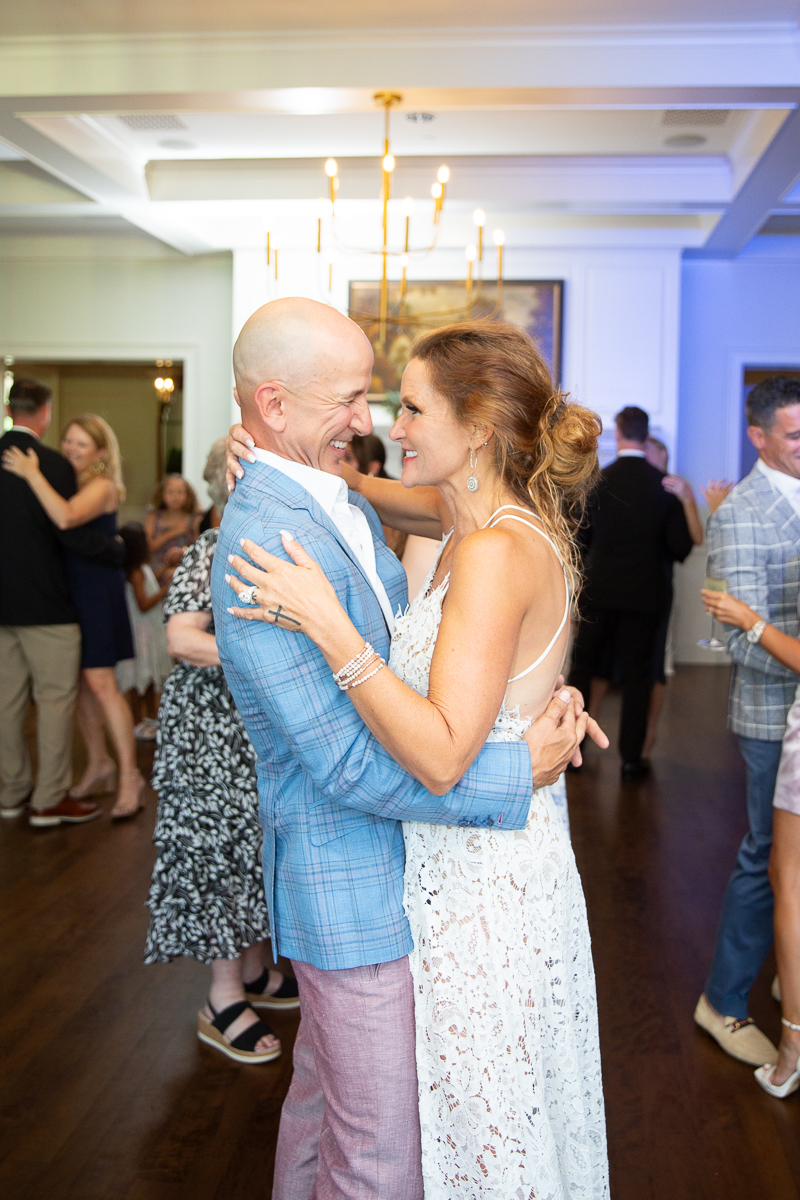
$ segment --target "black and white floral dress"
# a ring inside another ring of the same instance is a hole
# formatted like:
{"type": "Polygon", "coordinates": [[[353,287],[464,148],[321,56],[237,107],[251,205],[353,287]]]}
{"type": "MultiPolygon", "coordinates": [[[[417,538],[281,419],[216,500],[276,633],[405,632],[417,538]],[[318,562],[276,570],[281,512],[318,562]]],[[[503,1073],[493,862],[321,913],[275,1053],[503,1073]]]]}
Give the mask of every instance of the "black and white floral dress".
{"type": "MultiPolygon", "coordinates": [[[[145,963],[164,962],[179,956],[191,956],[206,964],[216,958],[237,958],[245,948],[270,936],[261,865],[262,832],[258,821],[258,794],[255,767],[256,757],[220,668],[177,664],[167,680],[161,698],[157,747],[151,783],[159,798],[154,841],[158,850],[148,903],[152,914],[146,942],[145,963]]],[[[201,535],[185,552],[164,603],[165,617],[184,612],[211,612],[210,573],[218,531],[214,528],[201,535]]]]}

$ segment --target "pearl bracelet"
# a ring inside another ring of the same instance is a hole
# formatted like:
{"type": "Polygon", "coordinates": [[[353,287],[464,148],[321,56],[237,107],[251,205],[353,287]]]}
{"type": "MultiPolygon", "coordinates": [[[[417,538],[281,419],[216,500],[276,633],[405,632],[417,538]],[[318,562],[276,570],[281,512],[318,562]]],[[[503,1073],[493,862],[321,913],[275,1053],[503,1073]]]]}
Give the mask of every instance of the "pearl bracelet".
{"type": "Polygon", "coordinates": [[[352,682],[338,685],[342,691],[346,691],[361,685],[377,674],[385,665],[385,660],[379,657],[377,664],[373,669],[366,674],[352,682]]]}
{"type": "Polygon", "coordinates": [[[781,1021],[783,1025],[793,1030],[793,1031],[800,1032],[800,1024],[793,1023],[784,1017],[781,1017],[781,1021]]]}
{"type": "Polygon", "coordinates": [[[345,664],[345,666],[333,674],[334,681],[339,685],[343,682],[356,677],[363,669],[374,655],[375,651],[369,643],[365,642],[364,646],[358,655],[345,664]]]}

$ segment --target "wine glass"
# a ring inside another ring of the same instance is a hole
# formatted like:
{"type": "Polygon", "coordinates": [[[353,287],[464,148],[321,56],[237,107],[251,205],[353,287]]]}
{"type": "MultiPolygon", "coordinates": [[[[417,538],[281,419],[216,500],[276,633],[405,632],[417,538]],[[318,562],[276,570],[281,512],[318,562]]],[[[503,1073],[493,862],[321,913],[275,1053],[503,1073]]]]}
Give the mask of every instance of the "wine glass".
{"type": "MultiPolygon", "coordinates": [[[[726,649],[726,645],[716,637],[716,619],[712,613],[712,635],[710,639],[702,639],[697,642],[698,647],[715,652],[721,652],[726,649]]],[[[728,591],[728,580],[726,579],[706,576],[704,582],[704,589],[724,593],[728,591]]]]}

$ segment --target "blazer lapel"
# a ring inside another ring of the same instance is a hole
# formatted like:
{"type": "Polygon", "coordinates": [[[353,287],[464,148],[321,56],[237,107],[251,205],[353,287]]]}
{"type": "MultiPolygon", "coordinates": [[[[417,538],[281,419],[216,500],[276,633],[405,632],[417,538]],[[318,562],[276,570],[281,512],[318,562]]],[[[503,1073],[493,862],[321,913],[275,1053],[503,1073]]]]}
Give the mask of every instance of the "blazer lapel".
{"type": "Polygon", "coordinates": [[[756,466],[748,477],[753,493],[764,497],[766,508],[765,514],[774,524],[786,541],[795,545],[800,545],[800,518],[790,502],[756,466]]]}
{"type": "Polygon", "coordinates": [[[294,509],[306,511],[315,523],[320,525],[333,536],[364,580],[374,595],[374,589],[363,567],[351,547],[338,528],[314,497],[294,480],[264,463],[257,462],[253,464],[245,464],[247,483],[254,488],[294,509]]]}

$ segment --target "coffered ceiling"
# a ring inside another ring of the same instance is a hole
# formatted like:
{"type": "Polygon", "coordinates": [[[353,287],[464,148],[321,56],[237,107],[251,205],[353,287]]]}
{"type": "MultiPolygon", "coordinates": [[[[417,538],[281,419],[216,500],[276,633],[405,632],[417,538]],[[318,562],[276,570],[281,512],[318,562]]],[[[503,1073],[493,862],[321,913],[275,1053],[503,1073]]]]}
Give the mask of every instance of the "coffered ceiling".
{"type": "Polygon", "coordinates": [[[509,231],[509,245],[566,243],[671,244],[707,253],[734,253],[769,220],[785,223],[800,211],[790,192],[800,174],[800,1],[644,0],[506,0],[490,12],[471,0],[410,0],[404,7],[344,0],[334,8],[311,0],[279,5],[272,0],[140,0],[135,6],[122,0],[6,0],[0,15],[0,237],[68,234],[115,237],[134,229],[187,254],[260,243],[268,224],[282,223],[286,244],[306,239],[328,187],[322,164],[329,155],[340,161],[340,217],[356,226],[376,214],[384,120],[373,94],[389,87],[402,96],[391,116],[395,196],[413,195],[422,210],[439,163],[451,167],[441,244],[463,244],[476,203],[509,231]]]}

